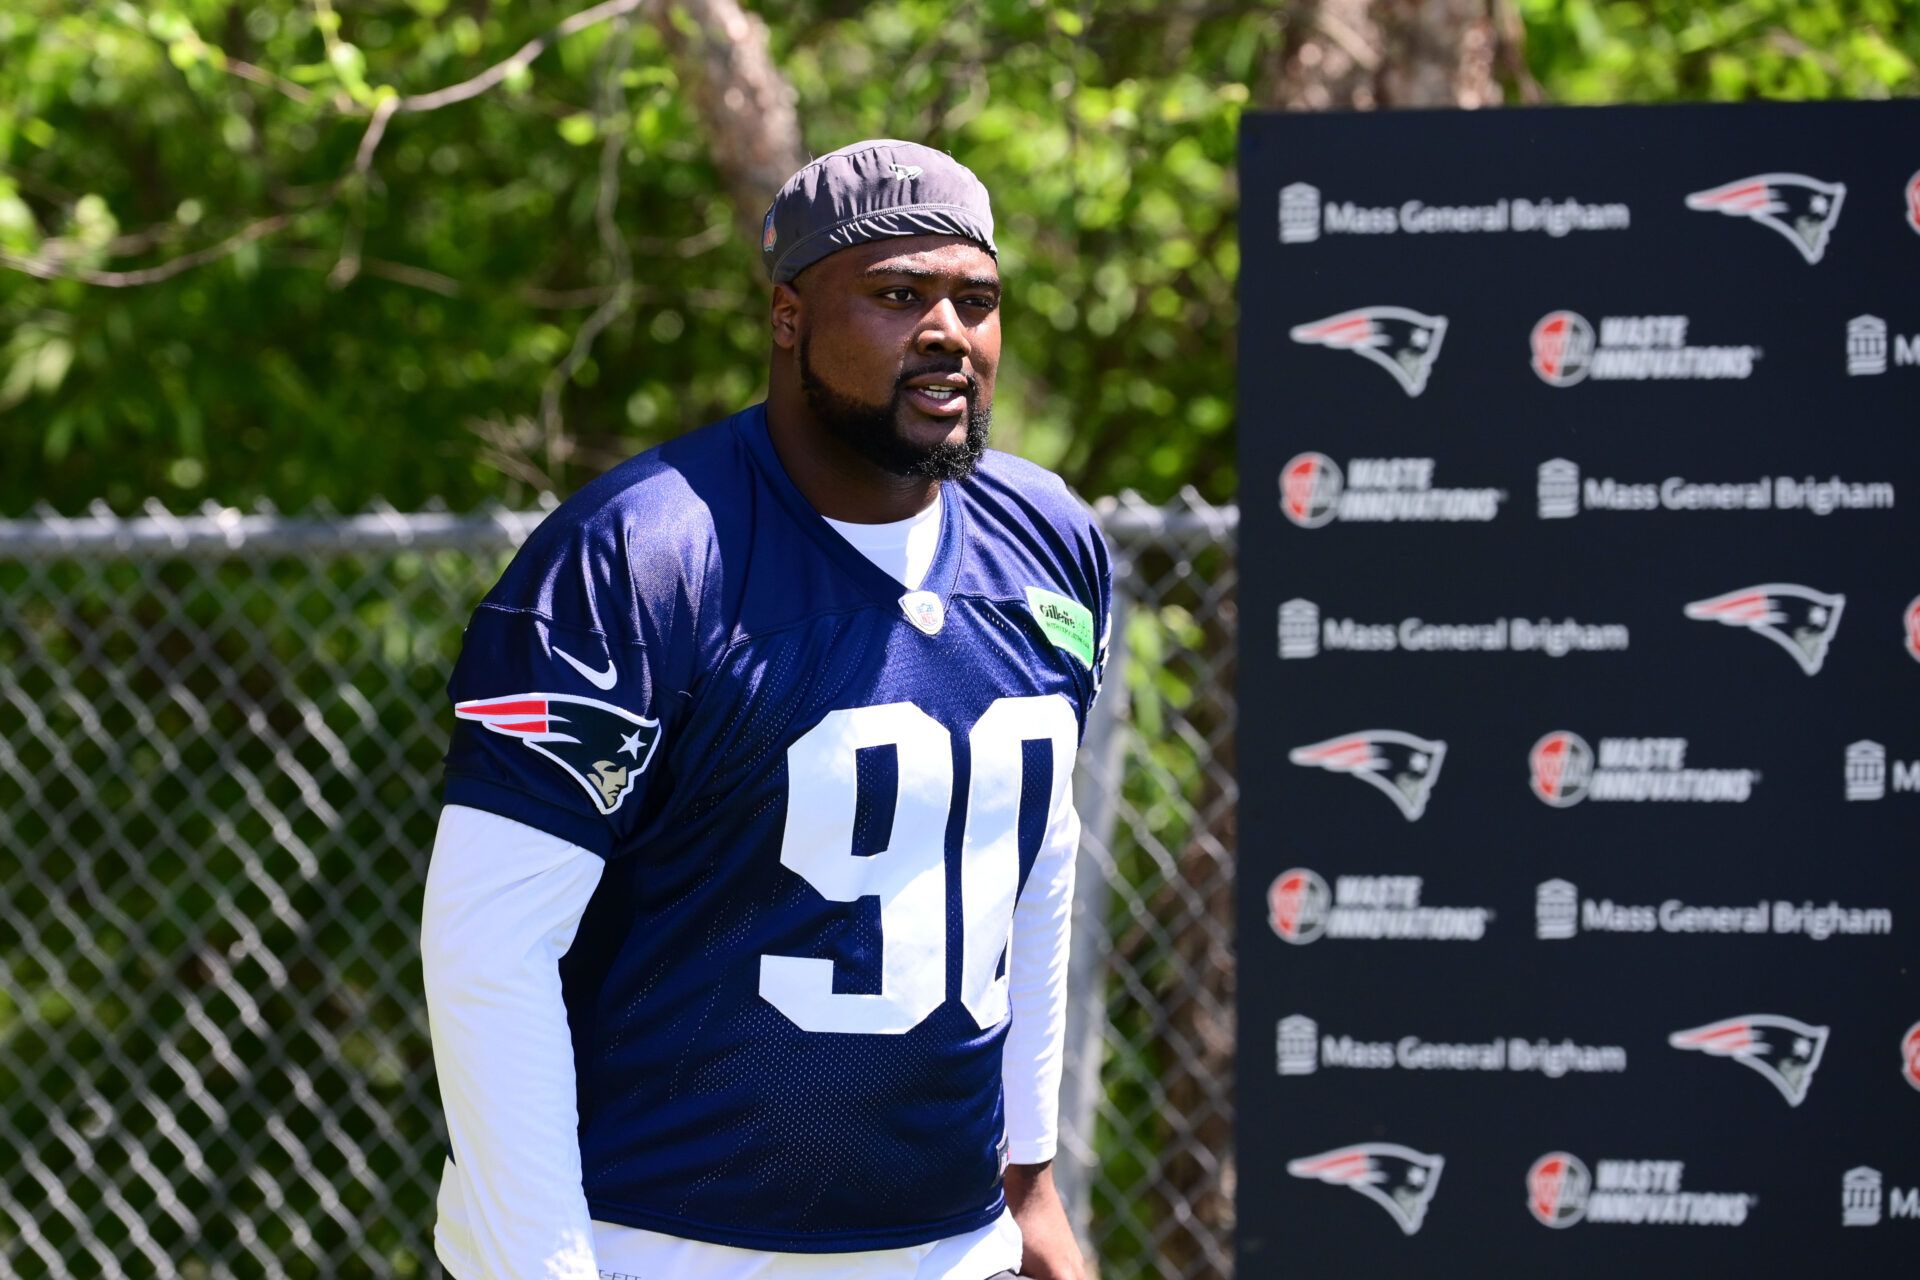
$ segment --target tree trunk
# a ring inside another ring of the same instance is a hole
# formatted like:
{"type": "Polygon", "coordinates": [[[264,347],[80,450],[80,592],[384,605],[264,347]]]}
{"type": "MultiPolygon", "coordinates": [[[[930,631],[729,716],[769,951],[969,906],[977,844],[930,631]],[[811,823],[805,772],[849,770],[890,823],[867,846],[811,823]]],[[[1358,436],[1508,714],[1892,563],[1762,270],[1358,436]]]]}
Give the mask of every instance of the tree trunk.
{"type": "MultiPolygon", "coordinates": [[[[1509,0],[1306,0],[1296,12],[1269,83],[1268,105],[1291,108],[1474,107],[1497,105],[1504,99],[1496,72],[1496,62],[1521,80],[1520,65],[1502,45],[1513,40],[1520,27],[1512,18],[1509,0]]],[[[1532,97],[1524,82],[1519,87],[1523,97],[1532,97]]]]}
{"type": "Polygon", "coordinates": [[[765,22],[742,9],[736,0],[666,0],[653,6],[652,14],[674,56],[679,72],[705,128],[716,166],[733,209],[736,228],[757,254],[764,215],[779,187],[808,160],[797,120],[796,93],[771,56],[765,22]]]}

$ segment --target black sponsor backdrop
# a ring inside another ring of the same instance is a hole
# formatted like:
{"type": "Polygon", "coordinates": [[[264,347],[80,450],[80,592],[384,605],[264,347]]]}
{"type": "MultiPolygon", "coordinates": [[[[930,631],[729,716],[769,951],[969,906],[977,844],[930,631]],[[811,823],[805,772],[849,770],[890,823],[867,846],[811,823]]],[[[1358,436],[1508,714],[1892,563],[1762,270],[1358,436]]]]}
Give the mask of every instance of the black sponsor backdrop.
{"type": "Polygon", "coordinates": [[[1920,1016],[1920,794],[1844,800],[1845,745],[1873,738],[1896,760],[1920,759],[1920,665],[1903,650],[1902,612],[1920,584],[1920,366],[1848,376],[1846,322],[1871,312],[1896,335],[1920,335],[1920,238],[1904,219],[1905,187],[1920,165],[1920,102],[1247,117],[1242,126],[1241,571],[1238,1236],[1243,1278],[1379,1263],[1405,1275],[1767,1273],[1834,1264],[1910,1274],[1920,1220],[1841,1228],[1842,1173],[1869,1164],[1894,1188],[1920,1184],[1920,1094],[1901,1078],[1899,1038],[1920,1016]],[[1744,1227],[1539,1225],[1527,1211],[1525,1176],[1535,1158],[1558,1148],[1581,1158],[1683,1160],[1683,1190],[1757,1195],[1744,1227]],[[1687,315],[1689,345],[1760,347],[1747,381],[1543,383],[1528,367],[1532,326],[1558,308],[1586,316],[1687,315]],[[1761,779],[1747,804],[1540,802],[1529,790],[1528,750],[1559,728],[1584,737],[1684,737],[1689,768],[1755,768],[1761,779]],[[1790,900],[1892,909],[1891,937],[1582,934],[1566,942],[1535,938],[1535,885],[1559,876],[1587,899],[1725,905],[1790,900]],[[1296,865],[1319,873],[1423,876],[1422,904],[1493,909],[1483,942],[1280,941],[1267,922],[1268,884],[1296,865]],[[1295,596],[1364,623],[1560,618],[1631,627],[1625,653],[1332,653],[1278,660],[1276,609],[1295,596]],[[1432,457],[1435,487],[1499,488],[1508,494],[1493,522],[1293,525],[1279,509],[1278,472],[1305,450],[1333,458],[1432,457]],[[1625,1047],[1629,1069],[1618,1075],[1329,1070],[1278,1076],[1275,1023],[1296,1012],[1355,1039],[1465,1042],[1512,1036],[1625,1047]],[[1536,514],[1536,467],[1556,456],[1624,482],[1747,482],[1784,475],[1895,484],[1895,510],[1536,514]],[[1483,205],[1505,196],[1631,205],[1628,231],[1347,235],[1282,245],[1275,230],[1279,188],[1298,181],[1360,206],[1483,205]],[[1289,749],[1363,729],[1399,729],[1449,744],[1425,817],[1413,823],[1358,779],[1287,763],[1289,749]],[[1682,616],[1687,602],[1776,581],[1846,596],[1825,668],[1812,678],[1763,635],[1682,616]],[[1743,1063],[1668,1047],[1670,1032],[1751,1013],[1782,1014],[1832,1030],[1805,1102],[1796,1108],[1743,1063]],[[1363,1142],[1399,1143],[1447,1160],[1421,1231],[1408,1237],[1371,1199],[1287,1173],[1287,1161],[1363,1142]],[[1845,183],[1844,208],[1816,265],[1759,222],[1686,208],[1686,194],[1771,172],[1845,183]],[[1420,397],[1356,354],[1289,341],[1291,326],[1381,304],[1447,317],[1443,348],[1420,397]]]}

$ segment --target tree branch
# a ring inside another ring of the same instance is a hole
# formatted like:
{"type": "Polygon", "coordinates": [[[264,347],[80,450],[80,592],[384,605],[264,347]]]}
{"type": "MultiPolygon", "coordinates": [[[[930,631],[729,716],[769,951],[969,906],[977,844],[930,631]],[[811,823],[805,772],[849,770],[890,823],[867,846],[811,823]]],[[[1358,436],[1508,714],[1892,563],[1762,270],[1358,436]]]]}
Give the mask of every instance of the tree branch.
{"type": "Polygon", "coordinates": [[[471,99],[497,86],[517,70],[524,68],[558,40],[598,24],[633,12],[650,0],[605,0],[559,23],[550,31],[527,42],[514,54],[466,80],[432,92],[383,99],[376,110],[356,154],[355,170],[363,174],[369,169],[392,116],[400,112],[414,113],[431,111],[471,99]]]}
{"type": "Polygon", "coordinates": [[[686,29],[674,22],[668,5],[661,5],[652,16],[680,64],[683,80],[690,84],[692,101],[711,142],[713,158],[733,208],[735,226],[748,244],[758,249],[763,213],[783,182],[808,161],[797,122],[796,93],[772,57],[765,23],[734,0],[677,0],[673,6],[686,14],[686,29]]]}
{"type": "Polygon", "coordinates": [[[226,58],[223,65],[226,71],[235,76],[277,91],[295,101],[305,105],[310,104],[317,98],[313,92],[298,84],[255,65],[238,59],[226,58]]]}
{"type": "Polygon", "coordinates": [[[20,257],[0,251],[0,265],[42,279],[72,279],[98,286],[120,288],[154,284],[172,278],[188,270],[231,255],[246,245],[283,230],[291,221],[291,215],[281,214],[258,220],[218,244],[186,254],[153,267],[130,271],[102,271],[69,266],[58,261],[20,257]]]}
{"type": "MultiPolygon", "coordinates": [[[[461,296],[463,289],[461,282],[444,274],[408,264],[373,258],[366,258],[358,260],[358,270],[367,275],[452,298],[461,296]]],[[[294,267],[331,272],[337,267],[337,258],[319,251],[291,250],[276,255],[276,259],[294,267]]]]}
{"type": "MultiPolygon", "coordinates": [[[[330,204],[354,184],[369,180],[375,155],[393,116],[402,112],[426,112],[471,99],[497,86],[516,70],[527,65],[558,40],[612,19],[620,19],[654,0],[604,0],[557,24],[548,32],[525,43],[514,55],[463,81],[429,93],[402,96],[388,93],[375,106],[349,172],[326,188],[320,205],[330,204]]],[[[291,218],[283,214],[260,219],[220,244],[147,268],[130,271],[103,271],[69,266],[56,254],[29,258],[0,252],[0,266],[43,279],[70,279],[106,287],[132,287],[165,281],[188,270],[230,255],[246,244],[282,230],[291,218]]],[[[328,282],[338,289],[351,282],[361,269],[375,270],[360,254],[364,212],[355,209],[328,282]]],[[[228,59],[223,65],[231,74],[277,90],[303,103],[322,101],[316,94],[254,64],[228,59]]],[[[387,262],[377,274],[453,297],[459,283],[431,272],[387,262]]],[[[173,237],[178,225],[119,238],[107,247],[109,254],[135,252],[173,237]]],[[[334,30],[332,0],[312,0],[330,58],[338,42],[334,30]]],[[[682,242],[682,251],[690,255],[710,247],[704,235],[682,242]]],[[[614,317],[611,313],[587,334],[587,344],[614,317]]],[[[352,103],[329,103],[342,114],[353,114],[352,103]]]]}

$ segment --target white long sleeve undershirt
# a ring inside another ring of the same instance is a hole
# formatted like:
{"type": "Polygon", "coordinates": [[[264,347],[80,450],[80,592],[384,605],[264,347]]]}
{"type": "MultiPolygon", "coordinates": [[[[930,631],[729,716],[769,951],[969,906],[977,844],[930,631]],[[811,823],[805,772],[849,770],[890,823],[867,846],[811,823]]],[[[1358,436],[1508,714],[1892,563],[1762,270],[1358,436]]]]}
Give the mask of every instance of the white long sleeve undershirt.
{"type": "Polygon", "coordinates": [[[572,1047],[557,964],[568,949],[605,864],[592,853],[535,828],[478,810],[449,804],[442,813],[427,880],[422,922],[422,963],[435,1063],[454,1161],[446,1167],[441,1197],[444,1207],[452,1180],[463,1212],[455,1222],[443,1211],[436,1227],[436,1251],[460,1280],[599,1280],[582,1179],[572,1047]]]}

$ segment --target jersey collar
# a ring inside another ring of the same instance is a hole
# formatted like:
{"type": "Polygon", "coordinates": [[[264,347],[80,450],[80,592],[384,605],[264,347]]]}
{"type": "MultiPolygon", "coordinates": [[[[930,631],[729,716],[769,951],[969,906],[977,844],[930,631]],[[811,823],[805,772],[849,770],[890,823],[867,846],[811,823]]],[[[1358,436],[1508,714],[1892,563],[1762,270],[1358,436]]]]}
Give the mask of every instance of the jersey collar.
{"type": "MultiPolygon", "coordinates": [[[[774,495],[796,525],[874,601],[894,610],[907,587],[849,544],[823,518],[792,481],[771,442],[764,401],[740,414],[738,429],[756,465],[774,495]]],[[[945,606],[959,575],[965,531],[959,483],[942,482],[940,545],[920,589],[938,595],[945,606]]]]}

